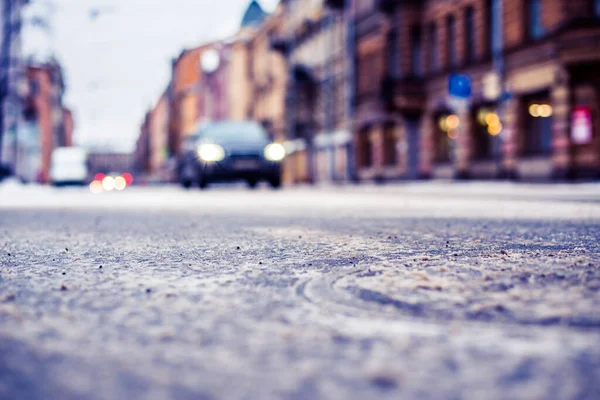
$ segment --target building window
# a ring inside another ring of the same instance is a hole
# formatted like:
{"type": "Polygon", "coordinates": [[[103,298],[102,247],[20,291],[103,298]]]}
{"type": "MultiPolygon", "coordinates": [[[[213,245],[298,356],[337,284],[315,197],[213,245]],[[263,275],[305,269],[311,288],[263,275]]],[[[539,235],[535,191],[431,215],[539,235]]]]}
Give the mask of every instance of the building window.
{"type": "Polygon", "coordinates": [[[466,8],[465,15],[465,46],[466,58],[468,62],[474,62],[476,59],[476,40],[475,21],[474,6],[470,6],[466,8]]]}
{"type": "Polygon", "coordinates": [[[422,76],[423,72],[422,67],[422,48],[421,29],[418,27],[413,27],[411,30],[411,71],[414,76],[422,76]]]}
{"type": "Polygon", "coordinates": [[[526,98],[524,102],[525,107],[523,111],[526,115],[524,121],[522,141],[523,145],[523,153],[530,156],[550,154],[552,150],[552,121],[553,109],[548,95],[526,98]]]}
{"type": "Polygon", "coordinates": [[[489,36],[490,44],[489,42],[490,50],[491,54],[499,54],[502,50],[502,35],[501,12],[501,0],[489,0],[488,5],[489,21],[488,19],[489,27],[489,36]]]}
{"type": "Polygon", "coordinates": [[[459,118],[455,115],[447,113],[440,113],[434,121],[435,127],[435,161],[438,163],[447,163],[451,161],[452,143],[453,140],[457,139],[458,135],[459,118]]]}
{"type": "Polygon", "coordinates": [[[448,64],[452,67],[457,66],[458,62],[458,57],[456,49],[456,21],[454,16],[448,16],[446,23],[447,30],[446,41],[446,49],[448,64]]]}
{"type": "Polygon", "coordinates": [[[473,134],[474,138],[473,149],[474,158],[478,160],[489,160],[494,156],[493,137],[498,135],[500,133],[502,126],[498,115],[496,111],[493,107],[481,107],[477,109],[473,115],[473,134]]]}
{"type": "Polygon", "coordinates": [[[542,16],[542,7],[541,0],[527,0],[527,21],[528,35],[530,39],[538,39],[544,35],[544,30],[542,16]]]}
{"type": "Polygon", "coordinates": [[[392,166],[396,165],[397,161],[397,156],[395,128],[394,124],[388,124],[384,126],[383,151],[383,162],[385,166],[392,166]]]}
{"type": "Polygon", "coordinates": [[[391,30],[388,36],[388,53],[387,51],[388,59],[388,74],[391,76],[395,76],[399,73],[398,62],[399,57],[398,46],[398,39],[396,30],[391,30]]]}
{"type": "Polygon", "coordinates": [[[431,23],[428,28],[429,46],[429,70],[432,72],[437,72],[439,69],[439,55],[437,31],[436,23],[431,23]]]}

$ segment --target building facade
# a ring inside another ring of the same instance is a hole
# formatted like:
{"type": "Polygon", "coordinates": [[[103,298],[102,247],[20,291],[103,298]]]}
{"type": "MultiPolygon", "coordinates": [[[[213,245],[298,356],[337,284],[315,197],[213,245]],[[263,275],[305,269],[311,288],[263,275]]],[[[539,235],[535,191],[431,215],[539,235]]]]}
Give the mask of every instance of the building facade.
{"type": "Polygon", "coordinates": [[[247,42],[249,73],[248,79],[251,98],[248,109],[248,115],[249,119],[260,122],[270,134],[271,139],[280,142],[285,141],[285,99],[287,79],[286,59],[281,53],[274,50],[271,45],[272,39],[279,36],[283,29],[283,6],[279,5],[274,12],[264,19],[252,34],[247,42]]]}
{"type": "Polygon", "coordinates": [[[4,145],[10,145],[11,162],[16,176],[25,181],[45,183],[49,182],[49,174],[52,152],[56,147],[67,147],[73,145],[73,133],[74,125],[72,113],[63,106],[62,99],[64,92],[64,85],[61,67],[56,61],[50,61],[44,64],[27,65],[25,76],[21,82],[22,109],[18,116],[16,127],[16,138],[4,145]]]}
{"type": "Polygon", "coordinates": [[[172,77],[167,92],[167,97],[169,121],[169,154],[176,156],[181,151],[181,144],[184,139],[195,132],[201,124],[209,121],[227,119],[229,112],[229,99],[228,84],[230,48],[226,42],[216,42],[203,45],[193,49],[185,50],[172,63],[172,77]],[[203,61],[208,53],[215,64],[215,69],[210,71],[203,67],[203,61]]]}
{"type": "Polygon", "coordinates": [[[153,179],[161,181],[167,181],[171,180],[170,172],[170,157],[168,143],[169,139],[168,135],[169,119],[169,107],[167,94],[163,93],[152,110],[150,112],[148,118],[148,142],[149,158],[147,174],[153,179]]]}
{"type": "Polygon", "coordinates": [[[259,39],[256,38],[267,15],[258,3],[252,0],[249,4],[242,18],[239,29],[233,37],[226,41],[229,50],[227,56],[228,68],[227,81],[228,93],[229,119],[236,120],[247,120],[253,117],[254,110],[253,106],[255,101],[254,94],[255,85],[253,75],[256,69],[257,56],[253,53],[263,50],[259,39]]]}
{"type": "MultiPolygon", "coordinates": [[[[145,116],[140,128],[132,158],[132,169],[135,176],[144,177],[143,180],[150,172],[151,147],[150,138],[150,113],[148,112],[145,116]]],[[[100,172],[107,173],[103,171],[97,171],[100,172]]]]}
{"type": "Polygon", "coordinates": [[[357,53],[354,131],[358,172],[361,179],[440,178],[494,178],[545,179],[597,175],[600,170],[600,146],[598,118],[598,81],[593,72],[597,67],[600,54],[600,2],[593,0],[511,0],[397,1],[354,0],[350,5],[352,9],[357,53]],[[469,83],[471,94],[465,101],[449,95],[450,77],[461,77],[469,83]]]}
{"type": "Polygon", "coordinates": [[[288,173],[288,183],[345,181],[349,179],[351,164],[351,134],[348,128],[348,116],[346,104],[347,70],[348,66],[346,41],[347,34],[343,8],[333,2],[322,0],[305,1],[295,0],[282,1],[284,25],[283,33],[273,45],[286,55],[288,71],[286,101],[287,134],[289,155],[285,165],[288,173]]]}

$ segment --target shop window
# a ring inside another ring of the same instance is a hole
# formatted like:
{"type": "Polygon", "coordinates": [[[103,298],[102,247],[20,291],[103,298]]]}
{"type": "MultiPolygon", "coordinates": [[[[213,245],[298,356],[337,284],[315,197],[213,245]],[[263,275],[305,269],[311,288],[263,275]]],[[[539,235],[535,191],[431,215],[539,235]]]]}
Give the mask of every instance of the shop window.
{"type": "Polygon", "coordinates": [[[474,158],[478,160],[487,160],[494,157],[494,143],[493,138],[498,135],[499,135],[502,130],[502,125],[499,117],[495,109],[491,107],[481,107],[476,110],[474,115],[473,134],[474,158]]]}
{"type": "Polygon", "coordinates": [[[370,128],[366,128],[361,131],[359,135],[358,146],[358,151],[359,165],[364,168],[372,167],[372,150],[371,141],[369,136],[370,132],[370,128]]]}
{"type": "Polygon", "coordinates": [[[395,132],[395,126],[391,124],[384,126],[384,139],[383,146],[384,166],[393,166],[397,164],[397,142],[395,132]]]}
{"type": "Polygon", "coordinates": [[[465,11],[465,47],[466,57],[468,62],[474,62],[477,56],[476,53],[476,42],[475,19],[474,6],[468,6],[465,11]]]}
{"type": "Polygon", "coordinates": [[[541,38],[545,34],[544,30],[542,16],[542,0],[527,0],[527,9],[526,16],[527,14],[526,26],[529,38],[532,39],[537,39],[541,38]]]}
{"type": "Polygon", "coordinates": [[[446,163],[451,161],[452,141],[456,140],[459,132],[458,130],[460,122],[458,116],[448,113],[440,113],[435,120],[435,159],[437,163],[446,163]]]}
{"type": "Polygon", "coordinates": [[[552,119],[553,109],[548,97],[543,97],[539,98],[532,98],[525,101],[525,109],[523,110],[525,114],[525,121],[523,135],[523,151],[524,155],[546,155],[551,153],[552,149],[552,119]]]}
{"type": "Polygon", "coordinates": [[[430,72],[435,72],[439,71],[439,55],[437,31],[437,27],[435,23],[431,23],[428,28],[429,48],[429,68],[430,72]]]}
{"type": "Polygon", "coordinates": [[[447,17],[446,24],[447,29],[446,36],[446,49],[448,64],[452,67],[457,66],[458,62],[458,56],[456,46],[456,18],[452,15],[447,17]]]}
{"type": "Polygon", "coordinates": [[[422,76],[423,72],[422,65],[422,40],[421,31],[420,27],[416,26],[411,29],[411,71],[414,76],[422,76]]]}

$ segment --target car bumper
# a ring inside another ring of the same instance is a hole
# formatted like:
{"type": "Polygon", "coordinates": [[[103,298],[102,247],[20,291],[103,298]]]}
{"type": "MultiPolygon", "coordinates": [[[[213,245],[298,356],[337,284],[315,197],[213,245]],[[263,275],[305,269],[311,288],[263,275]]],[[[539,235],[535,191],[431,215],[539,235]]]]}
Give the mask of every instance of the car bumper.
{"type": "Polygon", "coordinates": [[[263,160],[224,160],[223,162],[211,163],[199,162],[199,175],[204,179],[211,181],[223,181],[246,180],[250,179],[257,180],[271,180],[279,177],[281,172],[281,167],[280,163],[263,160]]]}

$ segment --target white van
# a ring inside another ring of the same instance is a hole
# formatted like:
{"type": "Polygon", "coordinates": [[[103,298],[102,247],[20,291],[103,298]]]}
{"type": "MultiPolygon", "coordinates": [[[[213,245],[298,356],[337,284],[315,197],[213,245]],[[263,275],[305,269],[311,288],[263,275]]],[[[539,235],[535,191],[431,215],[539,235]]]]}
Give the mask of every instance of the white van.
{"type": "Polygon", "coordinates": [[[53,185],[77,184],[86,185],[88,178],[88,154],[85,149],[74,147],[61,147],[53,150],[50,169],[50,180],[53,185]]]}

